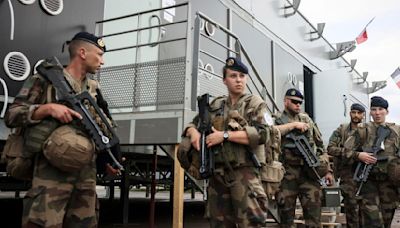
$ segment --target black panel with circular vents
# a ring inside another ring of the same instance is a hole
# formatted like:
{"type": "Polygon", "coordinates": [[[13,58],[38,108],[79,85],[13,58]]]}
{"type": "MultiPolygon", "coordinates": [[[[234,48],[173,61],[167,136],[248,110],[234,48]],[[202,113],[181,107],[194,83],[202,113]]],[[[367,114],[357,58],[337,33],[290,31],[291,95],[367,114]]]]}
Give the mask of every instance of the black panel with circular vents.
{"type": "MultiPolygon", "coordinates": [[[[2,34],[0,38],[1,47],[0,52],[0,122],[1,120],[2,103],[12,102],[12,98],[16,96],[21,88],[26,78],[34,72],[34,65],[38,60],[52,56],[57,56],[64,65],[70,60],[67,52],[61,53],[61,47],[64,42],[71,39],[75,33],[82,31],[95,32],[95,26],[94,22],[103,18],[104,8],[104,0],[71,0],[67,1],[51,0],[0,0],[0,30],[2,34]],[[7,86],[7,95],[5,91],[7,86]]],[[[157,31],[154,31],[153,37],[155,40],[157,31]]]]}

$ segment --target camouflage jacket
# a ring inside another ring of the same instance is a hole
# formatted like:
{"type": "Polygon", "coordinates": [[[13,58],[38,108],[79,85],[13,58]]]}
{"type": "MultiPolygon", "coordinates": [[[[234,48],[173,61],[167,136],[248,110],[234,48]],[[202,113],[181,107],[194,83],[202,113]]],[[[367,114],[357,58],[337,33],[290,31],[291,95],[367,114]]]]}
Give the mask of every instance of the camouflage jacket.
{"type": "MultiPolygon", "coordinates": [[[[344,158],[348,159],[349,163],[354,163],[359,161],[358,158],[359,152],[367,150],[373,146],[377,135],[377,129],[379,125],[373,122],[363,123],[358,125],[357,129],[354,130],[346,141],[344,145],[344,158]]],[[[387,165],[389,161],[396,157],[400,147],[400,126],[393,123],[385,123],[381,125],[384,125],[390,129],[390,134],[385,140],[382,146],[381,146],[384,150],[378,154],[378,160],[380,156],[381,157],[386,157],[389,159],[378,161],[373,170],[381,172],[386,173],[387,165]]]]}
{"type": "Polygon", "coordinates": [[[344,144],[349,137],[352,131],[351,126],[350,124],[341,124],[332,134],[329,139],[329,143],[327,149],[329,155],[340,158],[344,156],[344,144]]]}
{"type": "MultiPolygon", "coordinates": [[[[55,87],[51,86],[49,81],[48,81],[39,74],[36,74],[29,77],[24,83],[18,94],[17,94],[13,103],[9,108],[5,116],[5,123],[10,128],[25,128],[38,123],[42,120],[32,120],[32,115],[37,105],[49,103],[57,103],[55,87]]],[[[87,90],[96,101],[96,94],[97,96],[96,90],[99,86],[97,81],[87,78],[84,79],[81,83],[77,81],[64,69],[64,75],[73,88],[76,93],[80,93],[87,90]]]]}
{"type": "Polygon", "coordinates": [[[348,162],[344,155],[345,151],[344,145],[346,141],[350,136],[353,130],[352,131],[350,122],[345,124],[341,124],[332,134],[329,139],[329,143],[327,148],[328,154],[332,156],[333,158],[333,167],[335,176],[338,177],[343,176],[344,173],[348,173],[349,172],[349,168],[343,169],[345,168],[348,162]]]}

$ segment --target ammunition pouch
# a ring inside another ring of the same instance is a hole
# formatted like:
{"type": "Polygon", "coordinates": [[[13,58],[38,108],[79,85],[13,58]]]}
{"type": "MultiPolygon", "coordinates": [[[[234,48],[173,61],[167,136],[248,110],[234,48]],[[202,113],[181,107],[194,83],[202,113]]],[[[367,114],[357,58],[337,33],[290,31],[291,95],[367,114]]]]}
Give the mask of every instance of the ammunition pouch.
{"type": "Polygon", "coordinates": [[[371,175],[372,174],[376,176],[380,176],[389,174],[388,173],[388,165],[389,163],[388,158],[379,158],[379,156],[378,155],[378,159],[376,163],[373,167],[371,171],[371,175]]]}
{"type": "Polygon", "coordinates": [[[285,170],[281,162],[275,161],[271,162],[273,163],[268,163],[262,166],[261,171],[260,169],[261,178],[265,192],[266,192],[268,198],[271,199],[275,197],[275,195],[279,190],[280,184],[284,176],[285,170]]]}
{"type": "MultiPolygon", "coordinates": [[[[231,167],[236,168],[234,167],[245,166],[255,166],[248,156],[248,153],[253,153],[248,151],[248,147],[247,149],[246,146],[239,144],[228,142],[224,142],[223,146],[217,146],[214,148],[215,152],[215,164],[220,167],[222,166],[226,166],[226,164],[230,164],[231,167]]],[[[256,157],[258,158],[257,155],[256,153],[256,157]]]]}
{"type": "Polygon", "coordinates": [[[29,127],[25,129],[24,136],[25,139],[24,146],[27,153],[31,153],[33,154],[38,153],[42,151],[44,142],[47,140],[50,135],[59,125],[59,123],[54,119],[44,119],[39,123],[29,127]]]}
{"type": "Polygon", "coordinates": [[[215,161],[216,167],[219,166],[217,167],[226,166],[224,165],[228,163],[233,167],[237,167],[239,164],[239,153],[246,153],[244,146],[238,145],[234,145],[230,142],[224,142],[223,148],[222,146],[217,146],[213,149],[215,150],[215,161]]]}

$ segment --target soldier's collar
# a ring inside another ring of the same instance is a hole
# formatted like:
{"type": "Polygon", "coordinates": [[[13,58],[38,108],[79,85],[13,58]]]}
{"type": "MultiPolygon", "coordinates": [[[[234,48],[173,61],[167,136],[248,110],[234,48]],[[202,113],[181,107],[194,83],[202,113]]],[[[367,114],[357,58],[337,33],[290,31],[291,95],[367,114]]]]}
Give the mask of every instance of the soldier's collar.
{"type": "Polygon", "coordinates": [[[288,117],[292,118],[296,118],[298,115],[299,114],[293,114],[295,115],[291,114],[291,112],[287,109],[285,108],[284,112],[288,117]]]}

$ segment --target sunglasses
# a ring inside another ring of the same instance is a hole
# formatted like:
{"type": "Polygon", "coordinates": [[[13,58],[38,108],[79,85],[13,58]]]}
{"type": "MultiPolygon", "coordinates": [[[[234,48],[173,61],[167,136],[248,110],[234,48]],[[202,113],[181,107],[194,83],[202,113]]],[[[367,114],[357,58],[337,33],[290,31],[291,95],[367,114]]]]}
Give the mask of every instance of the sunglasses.
{"type": "Polygon", "coordinates": [[[297,106],[297,104],[301,105],[303,102],[303,101],[292,99],[290,99],[291,103],[296,104],[297,106]]]}

